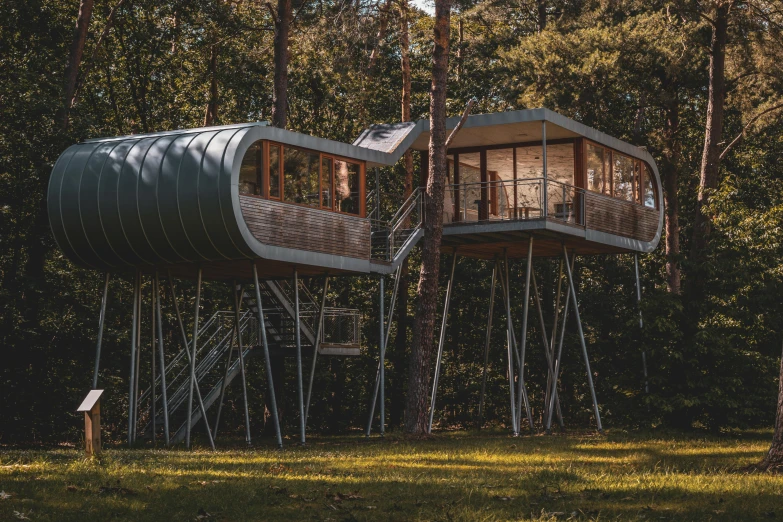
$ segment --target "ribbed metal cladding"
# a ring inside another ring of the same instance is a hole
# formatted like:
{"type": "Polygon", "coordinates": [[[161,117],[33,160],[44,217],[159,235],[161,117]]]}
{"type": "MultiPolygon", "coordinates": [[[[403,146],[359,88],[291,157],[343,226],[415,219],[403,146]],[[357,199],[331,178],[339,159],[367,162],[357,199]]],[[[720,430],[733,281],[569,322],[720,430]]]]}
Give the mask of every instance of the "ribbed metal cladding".
{"type": "Polygon", "coordinates": [[[81,265],[102,270],[113,270],[135,267],[245,259],[257,257],[237,222],[235,190],[241,156],[253,140],[260,138],[261,125],[251,124],[92,141],[72,146],[61,155],[53,169],[47,196],[50,224],[57,243],[70,259],[81,265]]]}

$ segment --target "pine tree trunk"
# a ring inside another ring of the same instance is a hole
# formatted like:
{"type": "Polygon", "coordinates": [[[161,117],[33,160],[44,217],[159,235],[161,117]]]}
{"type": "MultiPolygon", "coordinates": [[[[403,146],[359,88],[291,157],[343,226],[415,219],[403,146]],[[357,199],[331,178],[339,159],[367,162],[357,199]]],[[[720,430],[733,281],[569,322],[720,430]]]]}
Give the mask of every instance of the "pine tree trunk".
{"type": "Polygon", "coordinates": [[[442,216],[446,167],[446,130],[445,125],[451,0],[435,0],[434,43],[430,100],[429,175],[424,198],[425,212],[421,270],[417,296],[417,306],[409,368],[408,393],[405,416],[405,428],[407,433],[418,434],[426,433],[427,421],[427,395],[433,347],[434,327],[438,296],[438,283],[442,229],[442,216]]]}
{"type": "MultiPolygon", "coordinates": [[[[397,307],[397,329],[394,348],[391,358],[394,370],[391,384],[390,409],[390,427],[397,426],[401,423],[404,403],[404,393],[403,380],[409,323],[408,308],[408,295],[409,273],[408,259],[406,257],[401,265],[397,307]]],[[[401,111],[401,122],[411,121],[411,74],[409,49],[410,45],[409,32],[409,8],[407,0],[400,0],[400,24],[399,31],[401,62],[402,90],[401,111]]],[[[408,199],[413,190],[413,157],[412,152],[408,151],[403,156],[405,170],[404,193],[404,200],[408,199]]],[[[405,223],[402,228],[407,228],[409,223],[405,223]]]]}
{"type": "Polygon", "coordinates": [[[717,187],[720,162],[720,154],[719,145],[722,139],[724,104],[726,91],[725,84],[725,60],[730,6],[728,2],[722,2],[714,8],[712,33],[710,46],[709,85],[704,147],[700,175],[700,183],[691,244],[690,258],[695,267],[695,276],[691,278],[694,297],[698,301],[703,284],[703,271],[700,266],[711,234],[711,218],[705,213],[712,193],[717,187]]]}
{"type": "Polygon", "coordinates": [[[664,130],[664,150],[663,175],[665,212],[665,228],[666,238],[665,242],[667,291],[673,294],[679,294],[681,289],[681,275],[679,263],[680,248],[679,235],[679,224],[678,181],[681,157],[681,147],[679,133],[679,104],[676,87],[671,87],[667,92],[666,120],[664,130]]]}
{"type": "Polygon", "coordinates": [[[210,55],[209,69],[210,83],[209,98],[205,113],[204,123],[203,126],[206,127],[214,125],[217,119],[218,105],[218,93],[217,70],[218,45],[212,45],[210,55]]]}
{"type": "Polygon", "coordinates": [[[81,0],[73,38],[70,49],[68,62],[65,73],[65,83],[63,97],[63,104],[61,119],[61,125],[63,130],[67,130],[69,125],[69,115],[77,85],[79,70],[83,55],[86,39],[89,29],[94,4],[94,0],[81,0]]]}
{"type": "Polygon", "coordinates": [[[278,0],[275,24],[274,47],[274,67],[272,125],[276,127],[285,129],[287,125],[287,98],[289,47],[291,12],[291,0],[278,0]]]}
{"type": "Polygon", "coordinates": [[[779,383],[779,389],[776,414],[776,418],[773,439],[770,449],[764,459],[758,467],[762,469],[767,470],[778,468],[783,468],[783,356],[781,359],[779,383]]]}

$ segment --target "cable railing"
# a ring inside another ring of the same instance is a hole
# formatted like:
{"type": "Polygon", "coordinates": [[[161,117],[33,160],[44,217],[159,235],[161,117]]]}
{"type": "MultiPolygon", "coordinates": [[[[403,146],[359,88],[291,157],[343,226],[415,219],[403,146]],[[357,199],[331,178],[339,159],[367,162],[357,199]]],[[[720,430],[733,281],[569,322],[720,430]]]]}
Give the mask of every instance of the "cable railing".
{"type": "Polygon", "coordinates": [[[371,251],[373,258],[392,262],[398,252],[404,248],[408,240],[420,226],[423,221],[424,208],[423,201],[423,189],[418,186],[399,208],[392,218],[387,221],[376,219],[371,219],[372,231],[371,251]]]}
{"type": "Polygon", "coordinates": [[[533,178],[516,180],[497,180],[484,182],[453,184],[447,186],[444,201],[444,224],[495,221],[550,219],[581,226],[585,225],[584,214],[584,189],[552,179],[533,178]]]}

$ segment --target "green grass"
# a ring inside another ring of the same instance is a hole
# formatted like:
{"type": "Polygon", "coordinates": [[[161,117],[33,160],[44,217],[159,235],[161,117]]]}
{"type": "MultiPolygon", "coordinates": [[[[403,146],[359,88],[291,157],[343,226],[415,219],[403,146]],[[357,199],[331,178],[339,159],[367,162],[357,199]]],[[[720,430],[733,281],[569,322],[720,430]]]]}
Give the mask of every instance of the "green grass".
{"type": "Polygon", "coordinates": [[[313,438],[305,449],[289,443],[282,452],[266,445],[252,450],[183,451],[107,449],[100,460],[85,459],[77,449],[0,450],[0,490],[12,496],[0,500],[0,520],[18,520],[16,513],[35,521],[66,520],[390,520],[749,520],[783,518],[783,476],[745,472],[741,469],[759,460],[767,448],[770,434],[745,432],[719,437],[672,434],[635,434],[615,431],[606,435],[531,436],[514,439],[498,433],[451,433],[438,435],[428,441],[389,437],[384,441],[361,442],[356,438],[313,438]]]}

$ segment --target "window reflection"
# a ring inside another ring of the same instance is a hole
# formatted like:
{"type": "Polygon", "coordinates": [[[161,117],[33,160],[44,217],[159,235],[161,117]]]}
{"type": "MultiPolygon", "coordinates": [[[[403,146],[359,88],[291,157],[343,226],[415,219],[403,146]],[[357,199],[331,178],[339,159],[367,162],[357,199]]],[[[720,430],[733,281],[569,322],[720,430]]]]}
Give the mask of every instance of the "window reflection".
{"type": "Polygon", "coordinates": [[[360,165],[340,160],[334,160],[335,197],[336,209],[342,212],[359,215],[360,213],[360,165]]]}
{"type": "Polygon", "coordinates": [[[269,149],[269,196],[273,198],[280,198],[280,158],[281,154],[280,152],[281,146],[270,144],[269,149]]]}
{"type": "Polygon", "coordinates": [[[614,170],[613,171],[613,182],[614,196],[620,199],[630,201],[634,201],[633,192],[633,175],[634,163],[632,158],[618,153],[613,153],[614,170]]]}
{"type": "Polygon", "coordinates": [[[604,149],[589,143],[587,144],[586,165],[586,178],[588,190],[600,193],[604,193],[604,149]]]}
{"type": "Polygon", "coordinates": [[[244,155],[240,166],[239,185],[239,194],[263,195],[263,179],[262,175],[263,157],[263,149],[261,141],[257,141],[251,145],[244,155]]]}
{"type": "Polygon", "coordinates": [[[321,207],[325,209],[332,209],[332,190],[333,168],[333,159],[328,157],[323,157],[321,165],[321,185],[320,189],[321,195],[321,207]]]}
{"type": "Polygon", "coordinates": [[[646,164],[643,164],[642,171],[642,202],[646,207],[655,208],[656,204],[655,199],[655,193],[652,176],[646,164]]]}
{"type": "Polygon", "coordinates": [[[284,153],[284,201],[316,207],[320,205],[319,194],[319,168],[320,158],[318,153],[313,153],[303,150],[285,146],[284,153]]]}

